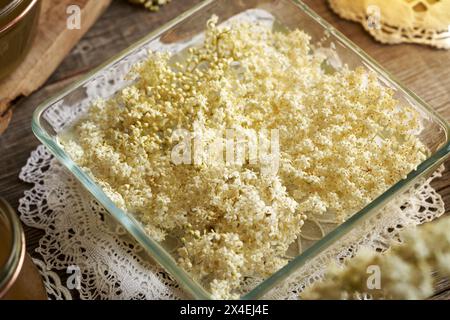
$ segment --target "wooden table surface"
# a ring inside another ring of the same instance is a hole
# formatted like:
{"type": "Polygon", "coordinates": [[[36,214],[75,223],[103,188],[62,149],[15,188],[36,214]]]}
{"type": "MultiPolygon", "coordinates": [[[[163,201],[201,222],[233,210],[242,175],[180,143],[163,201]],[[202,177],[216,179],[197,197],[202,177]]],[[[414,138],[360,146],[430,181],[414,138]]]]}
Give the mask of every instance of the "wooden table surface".
{"type": "MultiPolygon", "coordinates": [[[[8,130],[0,138],[0,196],[4,197],[17,209],[19,200],[30,186],[18,179],[20,170],[27,160],[31,152],[40,144],[32,133],[30,124],[33,110],[41,102],[83,74],[125,48],[157,27],[174,18],[201,0],[174,0],[156,13],[151,13],[129,5],[124,0],[115,0],[103,15],[66,58],[42,88],[30,96],[19,100],[15,107],[13,119],[8,130]]],[[[417,45],[383,45],[376,42],[358,24],[342,20],[332,13],[324,0],[305,0],[307,4],[378,61],[401,81],[414,91],[450,121],[450,52],[417,45]]],[[[434,182],[434,186],[444,199],[447,207],[446,214],[450,211],[450,170],[446,169],[442,178],[434,182]]],[[[41,231],[25,226],[28,253],[35,255],[34,250],[38,245],[39,239],[42,235],[41,231]]],[[[450,299],[450,282],[442,278],[436,289],[435,299],[450,299]]],[[[450,168],[450,160],[445,165],[450,168]]]]}

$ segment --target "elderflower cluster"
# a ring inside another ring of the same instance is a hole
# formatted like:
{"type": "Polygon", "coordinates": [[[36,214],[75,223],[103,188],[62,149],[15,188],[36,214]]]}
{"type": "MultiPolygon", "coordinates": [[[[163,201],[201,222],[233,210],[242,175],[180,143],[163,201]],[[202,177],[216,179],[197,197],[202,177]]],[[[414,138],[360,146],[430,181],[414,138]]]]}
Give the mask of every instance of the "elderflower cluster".
{"type": "Polygon", "coordinates": [[[230,26],[216,26],[217,18],[212,18],[207,25],[204,42],[182,55],[171,56],[166,53],[151,53],[148,59],[135,68],[136,82],[123,90],[110,100],[97,102],[71,132],[60,139],[63,146],[78,164],[90,172],[118,206],[132,213],[142,222],[150,236],[162,242],[169,236],[179,239],[177,258],[180,265],[208,287],[216,298],[233,298],[245,277],[266,277],[286,264],[285,251],[297,239],[307,215],[334,212],[337,220],[341,221],[368,203],[412,170],[425,158],[427,151],[414,134],[420,126],[414,109],[400,105],[393,97],[393,92],[378,83],[376,76],[361,69],[352,71],[346,68],[332,72],[324,71],[325,57],[313,54],[309,36],[302,31],[278,32],[257,23],[236,23],[230,26]],[[171,152],[179,141],[173,134],[178,129],[202,132],[212,132],[226,143],[226,129],[242,132],[277,129],[279,133],[279,170],[263,175],[260,162],[226,163],[218,162],[175,164],[171,160],[171,152]]]}
{"type": "Polygon", "coordinates": [[[438,270],[444,275],[450,276],[450,218],[446,217],[441,220],[415,228],[406,229],[401,234],[402,243],[395,243],[389,250],[382,254],[366,248],[362,250],[343,267],[333,266],[327,271],[324,280],[307,289],[300,297],[307,299],[352,299],[363,293],[368,293],[374,298],[407,299],[424,299],[432,295],[434,282],[432,272],[438,270]],[[381,288],[367,289],[368,266],[379,266],[381,288]]]}
{"type": "Polygon", "coordinates": [[[161,6],[162,6],[171,1],[169,0],[128,0],[128,2],[138,5],[140,5],[149,10],[155,12],[159,10],[161,6]]]}

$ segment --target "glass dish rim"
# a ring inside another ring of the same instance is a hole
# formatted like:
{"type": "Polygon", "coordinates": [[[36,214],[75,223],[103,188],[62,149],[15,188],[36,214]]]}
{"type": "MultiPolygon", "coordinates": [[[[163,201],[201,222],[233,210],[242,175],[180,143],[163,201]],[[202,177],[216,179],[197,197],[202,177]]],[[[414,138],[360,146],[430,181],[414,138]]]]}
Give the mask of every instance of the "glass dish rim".
{"type": "MultiPolygon", "coordinates": [[[[91,79],[99,72],[109,67],[141,46],[169,30],[174,26],[218,0],[207,0],[198,4],[167,23],[158,28],[83,76],[72,84],[43,102],[34,111],[32,121],[32,130],[36,136],[51,152],[109,212],[147,251],[151,256],[197,299],[212,299],[211,295],[201,285],[191,278],[185,270],[179,267],[176,262],[161,245],[149,237],[134,218],[116,206],[90,176],[81,169],[47,133],[39,124],[40,115],[49,107],[91,79]]],[[[239,298],[244,299],[257,299],[267,292],[281,280],[286,278],[312,258],[319,254],[342,237],[360,221],[368,217],[374,211],[414,182],[421,176],[441,163],[450,155],[450,125],[436,111],[413,92],[407,88],[365,52],[306,5],[301,0],[286,0],[291,2],[338,40],[354,53],[380,76],[384,77],[406,96],[411,99],[424,111],[445,129],[446,143],[418,166],[416,170],[409,173],[406,178],[399,181],[366,206],[337,227],[302,253],[298,255],[282,268],[267,278],[247,293],[239,298]]]]}

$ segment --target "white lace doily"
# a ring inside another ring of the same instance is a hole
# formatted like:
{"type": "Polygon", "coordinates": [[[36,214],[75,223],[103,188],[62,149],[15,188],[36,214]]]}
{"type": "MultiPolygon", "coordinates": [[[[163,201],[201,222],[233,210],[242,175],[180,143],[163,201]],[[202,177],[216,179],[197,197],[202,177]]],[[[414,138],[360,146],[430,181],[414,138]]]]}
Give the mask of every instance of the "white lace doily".
{"type": "MultiPolygon", "coordinates": [[[[26,191],[19,204],[22,221],[29,226],[43,230],[45,234],[40,240],[37,252],[43,261],[34,259],[43,276],[50,298],[59,299],[71,298],[70,292],[83,299],[173,299],[186,297],[178,284],[159,267],[129,235],[125,232],[60,163],[55,160],[45,147],[40,146],[32,153],[19,178],[33,185],[31,189],[26,191]],[[71,281],[61,281],[56,272],[67,274],[71,281]],[[72,288],[75,269],[80,277],[74,282],[80,285],[72,288]]],[[[436,172],[429,180],[422,181],[383,211],[364,223],[353,231],[341,241],[304,266],[287,281],[267,294],[266,298],[295,299],[304,287],[321,276],[331,260],[341,260],[351,256],[361,245],[370,246],[378,250],[384,250],[400,228],[432,220],[444,213],[444,204],[440,196],[430,186],[430,181],[441,174],[436,172]]],[[[177,52],[199,40],[201,34],[186,43],[166,44],[156,41],[146,43],[121,61],[110,66],[83,85],[86,97],[75,104],[66,105],[64,99],[56,103],[45,113],[46,119],[57,133],[73,121],[98,97],[107,98],[128,83],[124,78],[131,66],[145,58],[148,50],[177,52]]],[[[308,222],[302,230],[302,237],[299,243],[299,252],[325,235],[334,225],[322,217],[308,222]]],[[[263,10],[250,10],[232,19],[257,20],[264,23],[273,23],[273,17],[263,10]]],[[[249,279],[243,288],[251,287],[261,280],[249,279]]]]}
{"type": "Polygon", "coordinates": [[[36,266],[42,278],[49,300],[72,300],[72,296],[69,290],[62,284],[59,276],[54,272],[49,270],[43,261],[35,258],[32,258],[33,262],[36,266]]]}

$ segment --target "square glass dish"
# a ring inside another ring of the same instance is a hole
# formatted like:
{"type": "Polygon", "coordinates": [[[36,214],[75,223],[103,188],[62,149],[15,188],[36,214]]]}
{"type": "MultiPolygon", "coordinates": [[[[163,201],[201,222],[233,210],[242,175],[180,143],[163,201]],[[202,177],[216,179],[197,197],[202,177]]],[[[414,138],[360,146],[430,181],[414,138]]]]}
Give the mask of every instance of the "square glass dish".
{"type": "Polygon", "coordinates": [[[419,138],[430,152],[429,156],[403,179],[397,182],[386,191],[344,222],[329,228],[321,239],[310,241],[300,253],[291,259],[289,263],[270,276],[240,290],[239,294],[242,299],[257,299],[298,271],[307,263],[343,238],[349,231],[357,229],[361,223],[378,212],[424,178],[434,172],[450,153],[449,126],[431,107],[397,81],[358,47],[336,30],[300,1],[292,0],[207,0],[168,23],[94,70],[60,93],[41,104],[34,113],[32,124],[33,131],[38,138],[55,156],[109,212],[149,253],[170,274],[196,299],[211,299],[212,297],[204,285],[196,281],[178,265],[176,260],[165,246],[148,236],[143,226],[132,214],[117,207],[90,174],[78,166],[64,150],[58,140],[59,135],[84,114],[97,98],[109,98],[133,81],[125,77],[134,64],[145,59],[149,50],[177,53],[197,43],[201,38],[207,21],[213,14],[218,16],[220,23],[234,18],[271,23],[281,29],[301,29],[311,36],[311,43],[320,43],[320,48],[328,48],[329,53],[327,60],[330,66],[346,65],[351,69],[362,67],[375,73],[380,83],[394,91],[394,97],[403,104],[410,106],[418,112],[422,127],[419,138]]]}

